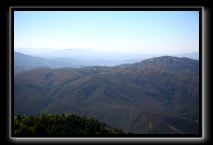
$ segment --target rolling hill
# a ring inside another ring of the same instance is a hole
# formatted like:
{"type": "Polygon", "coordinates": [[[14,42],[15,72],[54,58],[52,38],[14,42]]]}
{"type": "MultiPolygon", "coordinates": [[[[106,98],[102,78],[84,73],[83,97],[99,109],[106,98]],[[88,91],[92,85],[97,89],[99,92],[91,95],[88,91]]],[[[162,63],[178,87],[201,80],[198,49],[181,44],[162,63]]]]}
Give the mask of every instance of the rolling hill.
{"type": "Polygon", "coordinates": [[[14,110],[15,114],[34,114],[43,113],[60,114],[66,112],[75,113],[81,116],[86,116],[93,117],[100,121],[105,122],[111,126],[121,128],[125,131],[129,131],[134,133],[147,134],[151,133],[164,134],[199,134],[199,61],[186,58],[182,58],[166,56],[147,59],[137,63],[120,65],[110,67],[102,66],[96,66],[77,68],[67,68],[53,69],[45,67],[36,68],[16,74],[14,77],[14,110]]]}

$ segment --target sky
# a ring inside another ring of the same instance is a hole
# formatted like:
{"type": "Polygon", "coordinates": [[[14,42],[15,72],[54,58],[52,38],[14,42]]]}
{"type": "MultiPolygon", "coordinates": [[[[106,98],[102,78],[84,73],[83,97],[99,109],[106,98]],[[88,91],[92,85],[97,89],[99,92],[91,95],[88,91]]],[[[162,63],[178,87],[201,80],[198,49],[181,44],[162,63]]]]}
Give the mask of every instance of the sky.
{"type": "Polygon", "coordinates": [[[19,48],[26,48],[31,50],[48,48],[49,49],[77,49],[92,49],[96,51],[105,52],[141,53],[146,54],[173,54],[184,53],[199,52],[199,11],[14,11],[14,44],[15,50],[19,48]]]}

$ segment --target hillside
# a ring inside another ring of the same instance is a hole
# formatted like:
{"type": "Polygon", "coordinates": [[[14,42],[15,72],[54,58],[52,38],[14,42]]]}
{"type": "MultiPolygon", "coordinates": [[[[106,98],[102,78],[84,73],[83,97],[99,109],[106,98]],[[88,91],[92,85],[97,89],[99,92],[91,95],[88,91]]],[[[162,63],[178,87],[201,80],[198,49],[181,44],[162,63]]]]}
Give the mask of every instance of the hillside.
{"type": "Polygon", "coordinates": [[[108,135],[125,134],[122,130],[117,128],[113,128],[104,123],[99,122],[93,118],[79,117],[78,115],[72,114],[54,115],[41,114],[34,116],[30,115],[26,116],[16,116],[14,119],[14,123],[13,136],[16,137],[57,137],[61,136],[64,137],[85,136],[93,136],[108,135]]]}
{"type": "Polygon", "coordinates": [[[45,113],[60,114],[66,112],[75,113],[81,116],[87,116],[96,118],[97,120],[105,122],[111,126],[121,128],[125,131],[129,131],[134,133],[187,134],[197,134],[199,131],[199,61],[186,58],[182,58],[167,56],[161,57],[151,58],[137,63],[121,65],[110,67],[99,66],[85,67],[76,69],[72,68],[68,68],[52,69],[43,67],[30,70],[14,75],[14,110],[15,114],[32,114],[45,113]]]}

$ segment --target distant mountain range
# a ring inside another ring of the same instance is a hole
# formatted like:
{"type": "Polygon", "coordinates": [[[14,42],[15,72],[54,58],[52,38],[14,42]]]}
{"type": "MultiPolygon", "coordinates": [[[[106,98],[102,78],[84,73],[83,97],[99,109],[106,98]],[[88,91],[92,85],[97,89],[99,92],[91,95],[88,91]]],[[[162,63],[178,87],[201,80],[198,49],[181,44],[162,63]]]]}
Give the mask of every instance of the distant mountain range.
{"type": "Polygon", "coordinates": [[[47,59],[48,58],[35,57],[28,55],[22,54],[24,53],[14,52],[14,71],[15,73],[22,72],[22,71],[43,66],[44,67],[56,68],[67,67],[78,67],[78,66],[70,62],[64,62],[59,60],[47,59]]]}
{"type": "MultiPolygon", "coordinates": [[[[61,51],[57,50],[54,51],[49,49],[31,53],[25,50],[26,51],[28,53],[26,54],[14,51],[14,72],[16,73],[34,68],[41,67],[58,68],[69,67],[76,68],[88,66],[112,66],[124,64],[129,64],[134,63],[150,58],[155,57],[159,57],[159,55],[148,55],[137,53],[121,54],[123,53],[113,53],[107,52],[105,53],[101,52],[97,52],[90,50],[85,49],[81,50],[70,49],[60,50],[61,51]]],[[[181,57],[185,57],[197,60],[199,60],[199,54],[197,53],[189,53],[185,54],[178,54],[174,56],[181,57]]]]}
{"type": "MultiPolygon", "coordinates": [[[[199,131],[199,61],[187,58],[182,58],[166,56],[147,59],[136,63],[113,66],[96,66],[77,68],[65,68],[53,69],[45,67],[36,68],[18,73],[14,75],[14,110],[15,114],[34,114],[43,113],[60,114],[65,112],[72,113],[76,113],[81,116],[86,116],[93,117],[110,125],[128,131],[135,133],[145,133],[176,134],[197,134],[199,131]]],[[[15,67],[18,62],[15,61],[15,67]]]]}

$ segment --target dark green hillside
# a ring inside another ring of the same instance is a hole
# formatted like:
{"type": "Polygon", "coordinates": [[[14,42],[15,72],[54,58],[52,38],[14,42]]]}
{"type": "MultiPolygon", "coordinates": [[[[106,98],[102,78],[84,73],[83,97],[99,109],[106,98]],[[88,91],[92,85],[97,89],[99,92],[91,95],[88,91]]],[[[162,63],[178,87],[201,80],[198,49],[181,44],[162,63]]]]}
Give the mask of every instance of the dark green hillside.
{"type": "Polygon", "coordinates": [[[26,116],[15,116],[14,121],[13,136],[18,137],[48,137],[61,136],[65,137],[80,136],[84,136],[94,135],[92,136],[104,135],[125,134],[122,130],[117,128],[113,128],[104,123],[99,122],[96,120],[92,118],[80,117],[74,114],[53,115],[43,114],[42,114],[34,116],[30,115],[26,116]]]}

